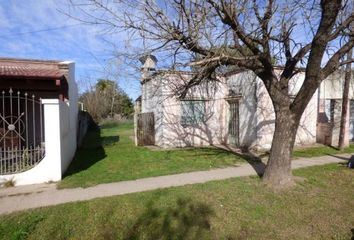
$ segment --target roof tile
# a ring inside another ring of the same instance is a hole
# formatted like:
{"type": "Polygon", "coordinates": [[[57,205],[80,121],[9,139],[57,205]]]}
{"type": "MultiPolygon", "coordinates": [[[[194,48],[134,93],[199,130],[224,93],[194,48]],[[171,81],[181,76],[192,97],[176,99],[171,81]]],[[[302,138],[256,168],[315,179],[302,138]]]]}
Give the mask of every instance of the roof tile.
{"type": "Polygon", "coordinates": [[[0,63],[0,77],[29,77],[50,78],[59,78],[63,76],[63,72],[62,74],[59,69],[56,69],[50,68],[46,66],[32,66],[14,63],[8,64],[0,63]]]}

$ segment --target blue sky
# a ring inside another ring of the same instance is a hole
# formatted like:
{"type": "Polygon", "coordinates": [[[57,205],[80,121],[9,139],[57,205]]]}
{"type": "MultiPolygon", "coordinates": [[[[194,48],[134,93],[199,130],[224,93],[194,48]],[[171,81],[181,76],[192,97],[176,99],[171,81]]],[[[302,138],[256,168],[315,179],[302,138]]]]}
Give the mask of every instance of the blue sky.
{"type": "Polygon", "coordinates": [[[81,91],[85,90],[99,78],[105,78],[116,79],[123,90],[125,90],[131,98],[135,99],[139,94],[139,84],[138,79],[124,77],[124,74],[119,74],[119,63],[114,57],[114,48],[121,46],[124,39],[119,39],[119,35],[112,36],[109,41],[117,43],[114,47],[106,41],[108,36],[98,26],[81,23],[67,16],[59,11],[67,8],[67,2],[62,0],[0,0],[0,57],[28,58],[41,59],[66,60],[73,60],[76,64],[76,80],[81,91]]]}

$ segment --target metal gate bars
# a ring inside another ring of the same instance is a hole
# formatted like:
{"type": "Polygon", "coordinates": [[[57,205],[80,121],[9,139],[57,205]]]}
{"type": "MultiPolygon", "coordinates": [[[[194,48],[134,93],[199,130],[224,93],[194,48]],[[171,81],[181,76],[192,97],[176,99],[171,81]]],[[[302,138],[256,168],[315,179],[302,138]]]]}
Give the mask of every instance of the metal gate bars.
{"type": "Polygon", "coordinates": [[[1,93],[0,108],[0,175],[16,173],[27,170],[41,161],[44,157],[45,153],[43,107],[41,103],[41,99],[36,99],[35,95],[30,96],[26,93],[23,94],[19,91],[15,92],[11,89],[6,91],[4,89],[1,93]]]}

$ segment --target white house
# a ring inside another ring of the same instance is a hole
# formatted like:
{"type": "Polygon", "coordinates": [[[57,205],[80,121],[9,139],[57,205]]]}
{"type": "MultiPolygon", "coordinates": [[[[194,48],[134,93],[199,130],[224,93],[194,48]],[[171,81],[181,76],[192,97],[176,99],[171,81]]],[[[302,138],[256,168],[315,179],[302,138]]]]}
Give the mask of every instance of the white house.
{"type": "Polygon", "coordinates": [[[78,108],[78,93],[75,78],[75,66],[73,62],[51,61],[18,59],[0,58],[0,164],[0,182],[11,181],[18,185],[41,183],[61,180],[63,174],[73,158],[76,150],[76,140],[78,108]]]}
{"type": "MultiPolygon", "coordinates": [[[[178,98],[175,93],[191,78],[191,73],[166,70],[155,70],[156,58],[150,55],[141,59],[143,64],[141,81],[142,93],[136,102],[136,141],[138,145],[152,144],[162,147],[174,147],[220,145],[233,145],[239,147],[266,149],[270,148],[274,131],[274,112],[271,100],[262,81],[250,71],[236,71],[228,73],[217,82],[207,82],[190,89],[184,99],[178,98]]],[[[315,93],[304,112],[301,120],[296,139],[296,145],[310,145],[317,142],[336,145],[338,141],[339,120],[341,108],[342,81],[344,77],[344,73],[336,73],[324,81],[319,91],[315,93]]],[[[304,72],[299,72],[290,83],[290,95],[295,95],[299,89],[304,79],[304,72]]],[[[349,143],[349,134],[352,140],[354,129],[352,124],[350,130],[348,126],[347,143],[349,143]]],[[[351,101],[351,116],[354,116],[354,105],[351,101]]],[[[281,69],[276,70],[281,74],[281,69]]],[[[353,97],[353,90],[350,97],[353,97]]]]}

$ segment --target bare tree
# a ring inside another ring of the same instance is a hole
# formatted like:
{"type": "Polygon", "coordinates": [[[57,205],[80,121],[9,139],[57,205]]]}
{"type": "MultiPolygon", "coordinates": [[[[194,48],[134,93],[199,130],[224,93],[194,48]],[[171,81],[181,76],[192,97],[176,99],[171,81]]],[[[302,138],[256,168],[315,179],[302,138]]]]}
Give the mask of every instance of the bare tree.
{"type": "Polygon", "coordinates": [[[130,118],[133,112],[133,104],[131,100],[123,90],[119,88],[115,81],[104,79],[99,79],[94,87],[92,87],[81,95],[80,99],[84,106],[85,110],[89,112],[95,121],[98,122],[109,118],[113,119],[115,114],[122,118],[130,118]]]}
{"type": "Polygon", "coordinates": [[[171,54],[173,58],[171,65],[184,67],[189,66],[198,67],[198,72],[178,94],[184,96],[189,88],[202,82],[213,80],[216,73],[225,68],[240,68],[252,71],[262,80],[271,98],[276,116],[275,129],[269,160],[263,178],[265,183],[275,188],[282,188],[293,184],[291,168],[291,156],[300,119],[307,105],[322,81],[341,66],[341,59],[354,45],[350,37],[340,41],[344,36],[352,36],[353,32],[348,27],[354,19],[353,2],[338,0],[291,0],[287,1],[267,0],[190,0],[142,1],[126,0],[114,1],[88,0],[83,4],[73,3],[87,16],[88,22],[107,25],[112,33],[119,29],[126,29],[128,35],[143,38],[143,45],[150,51],[164,56],[171,54]],[[295,97],[289,95],[289,80],[300,71],[299,68],[304,68],[305,80],[295,97]],[[277,65],[283,65],[280,76],[276,71],[277,65]]]}

